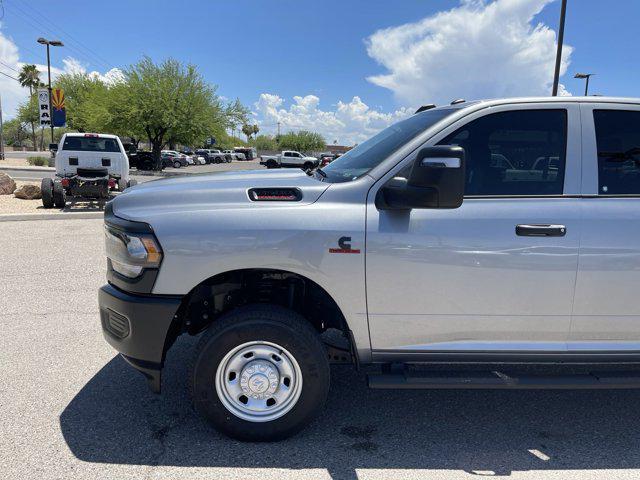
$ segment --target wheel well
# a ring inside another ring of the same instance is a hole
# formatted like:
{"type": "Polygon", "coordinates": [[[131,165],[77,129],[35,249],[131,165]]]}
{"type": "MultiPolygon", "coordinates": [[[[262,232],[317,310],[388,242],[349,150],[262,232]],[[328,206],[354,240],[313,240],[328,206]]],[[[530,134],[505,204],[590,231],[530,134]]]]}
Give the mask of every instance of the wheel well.
{"type": "Polygon", "coordinates": [[[182,322],[182,330],[194,335],[202,331],[223,314],[239,306],[254,303],[276,304],[289,308],[301,314],[321,333],[331,329],[343,331],[349,339],[349,331],[344,317],[338,306],[328,293],[319,285],[306,277],[287,271],[268,269],[242,269],[219,274],[205,280],[190,291],[182,302],[179,312],[182,322]]]}

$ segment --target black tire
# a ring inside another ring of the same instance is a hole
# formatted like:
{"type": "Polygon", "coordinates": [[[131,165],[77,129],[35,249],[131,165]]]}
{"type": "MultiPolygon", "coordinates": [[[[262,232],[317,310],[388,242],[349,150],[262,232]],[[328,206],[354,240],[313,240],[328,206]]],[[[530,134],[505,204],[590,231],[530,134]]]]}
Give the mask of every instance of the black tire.
{"type": "Polygon", "coordinates": [[[232,438],[244,441],[274,441],[286,438],[298,432],[316,417],[322,410],[328,394],[330,379],[330,370],[326,351],[315,329],[301,315],[282,307],[271,305],[249,305],[234,310],[222,316],[203,334],[194,353],[189,372],[190,390],[195,409],[209,421],[216,429],[232,438]],[[216,388],[216,373],[219,365],[225,356],[238,346],[251,341],[271,342],[287,350],[298,363],[302,374],[302,384],[300,396],[294,406],[281,417],[265,422],[254,422],[242,419],[226,408],[219,398],[216,388]]]}
{"type": "Polygon", "coordinates": [[[275,160],[271,159],[267,161],[266,166],[268,169],[272,169],[277,168],[277,163],[275,160]]]}
{"type": "Polygon", "coordinates": [[[313,169],[314,167],[313,163],[311,162],[305,162],[303,166],[303,169],[307,171],[313,169]]]}
{"type": "Polygon", "coordinates": [[[181,168],[181,162],[177,161],[174,161],[173,163],[173,167],[179,169],[177,168],[181,168]]]}
{"type": "Polygon", "coordinates": [[[54,204],[56,208],[64,208],[66,204],[66,192],[63,186],[58,182],[53,182],[53,198],[54,204]]]}
{"type": "Polygon", "coordinates": [[[43,178],[41,182],[42,201],[44,208],[53,208],[54,204],[53,193],[53,180],[50,178],[43,178]]]}

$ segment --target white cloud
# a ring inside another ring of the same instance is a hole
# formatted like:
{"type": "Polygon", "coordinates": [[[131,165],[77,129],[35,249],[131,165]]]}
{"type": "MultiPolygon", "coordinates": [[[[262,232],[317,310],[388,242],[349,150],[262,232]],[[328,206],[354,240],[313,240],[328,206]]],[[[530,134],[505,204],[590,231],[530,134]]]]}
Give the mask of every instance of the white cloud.
{"type": "Polygon", "coordinates": [[[124,75],[121,69],[115,67],[103,74],[97,71],[92,71],[88,72],[85,65],[78,60],[72,57],[68,57],[63,60],[64,69],[62,70],[66,73],[77,74],[87,74],[89,77],[98,79],[110,85],[124,80],[124,75]]]}
{"type": "MultiPolygon", "coordinates": [[[[0,93],[2,97],[2,105],[3,115],[6,120],[13,118],[16,114],[19,105],[28,99],[28,89],[23,87],[15,80],[0,74],[0,93]]],[[[20,61],[19,49],[13,40],[5,35],[0,30],[0,65],[0,71],[17,79],[20,70],[25,63],[20,61]]],[[[103,74],[96,71],[87,72],[86,66],[72,57],[68,57],[63,60],[63,68],[51,67],[52,79],[63,73],[87,73],[91,76],[99,78],[108,83],[114,83],[122,79],[122,73],[119,69],[114,68],[103,74]]],[[[46,65],[35,64],[39,71],[41,80],[46,82],[47,76],[47,69],[46,65]]]]}
{"type": "Polygon", "coordinates": [[[352,144],[362,142],[383,128],[395,122],[412,114],[415,109],[409,108],[403,108],[391,113],[385,113],[372,109],[362,101],[360,97],[356,96],[349,102],[339,101],[333,110],[323,110],[319,107],[320,99],[316,95],[297,96],[293,97],[294,102],[286,108],[284,99],[277,95],[268,93],[262,93],[254,105],[255,109],[254,115],[261,128],[261,132],[272,134],[277,131],[277,123],[281,122],[281,132],[304,130],[310,130],[323,134],[328,143],[332,143],[337,140],[341,144],[352,144]]]}
{"type": "MultiPolygon", "coordinates": [[[[366,40],[368,54],[386,69],[388,73],[367,77],[372,83],[391,90],[402,104],[418,105],[428,103],[444,103],[460,97],[467,99],[550,94],[555,60],[556,46],[555,32],[544,24],[532,25],[533,18],[552,0],[463,0],[458,7],[429,16],[417,22],[377,31],[366,40]]],[[[572,47],[565,45],[561,73],[565,72],[570,61],[572,47]]],[[[560,92],[568,93],[563,87],[560,92]]]]}

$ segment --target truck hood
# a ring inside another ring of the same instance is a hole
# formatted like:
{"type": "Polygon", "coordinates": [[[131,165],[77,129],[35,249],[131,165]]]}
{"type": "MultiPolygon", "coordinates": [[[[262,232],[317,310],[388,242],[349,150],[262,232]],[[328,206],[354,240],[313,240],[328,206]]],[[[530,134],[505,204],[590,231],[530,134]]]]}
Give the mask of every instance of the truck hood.
{"type": "Polygon", "coordinates": [[[306,205],[314,203],[330,185],[318,180],[297,169],[284,169],[282,170],[257,170],[208,174],[188,174],[178,177],[146,182],[128,189],[113,200],[113,211],[119,217],[132,220],[144,220],[145,215],[152,213],[187,212],[197,210],[223,208],[259,208],[283,206],[306,205]],[[303,194],[300,201],[252,201],[247,192],[253,188],[297,188],[303,194]]]}

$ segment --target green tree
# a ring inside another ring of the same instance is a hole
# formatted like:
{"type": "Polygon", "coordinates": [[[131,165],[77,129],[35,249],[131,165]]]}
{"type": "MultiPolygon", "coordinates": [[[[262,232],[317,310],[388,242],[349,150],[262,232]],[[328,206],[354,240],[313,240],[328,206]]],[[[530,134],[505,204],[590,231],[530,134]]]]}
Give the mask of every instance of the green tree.
{"type": "Polygon", "coordinates": [[[302,130],[297,132],[289,132],[284,134],[279,137],[278,141],[280,149],[287,149],[301,151],[316,151],[326,149],[326,142],[324,138],[321,134],[308,131],[302,130]]]}
{"type": "Polygon", "coordinates": [[[37,95],[32,95],[27,101],[19,105],[16,119],[25,124],[30,124],[32,127],[32,136],[33,148],[37,151],[39,144],[42,148],[42,138],[38,141],[34,126],[35,124],[39,122],[39,108],[37,99],[37,95]]]}
{"type": "Polygon", "coordinates": [[[67,122],[68,127],[81,132],[98,132],[105,131],[105,124],[108,120],[107,97],[109,93],[109,87],[101,80],[83,73],[75,73],[73,74],[62,74],[56,79],[55,86],[63,89],[65,96],[65,102],[67,122]]]}
{"type": "Polygon", "coordinates": [[[33,95],[35,89],[37,89],[40,84],[39,72],[36,66],[32,64],[24,64],[18,76],[18,80],[23,87],[29,88],[30,96],[33,95]]]}
{"type": "Polygon", "coordinates": [[[199,143],[212,134],[223,132],[230,122],[232,113],[237,117],[244,110],[239,102],[224,106],[215,92],[215,88],[208,85],[193,65],[184,65],[172,58],[156,66],[149,57],[145,57],[125,71],[125,85],[119,99],[123,109],[122,118],[127,118],[127,123],[144,132],[149,141],[158,169],[161,164],[161,148],[169,141],[189,145],[199,143]]]}
{"type": "Polygon", "coordinates": [[[259,128],[257,124],[252,125],[244,124],[242,127],[242,131],[247,137],[247,141],[251,141],[252,134],[253,135],[257,135],[258,131],[259,133],[259,128]]]}
{"type": "Polygon", "coordinates": [[[28,142],[29,133],[25,127],[25,124],[17,118],[4,122],[3,127],[3,136],[5,140],[7,145],[18,146],[23,146],[23,143],[26,139],[28,142]]]}
{"type": "MultiPolygon", "coordinates": [[[[39,72],[34,64],[24,64],[18,76],[18,79],[21,85],[28,88],[30,93],[29,98],[33,98],[34,93],[41,83],[40,81],[39,72]]],[[[32,138],[34,149],[36,144],[36,137],[35,126],[36,122],[39,122],[39,115],[36,120],[30,122],[32,138]]]]}
{"type": "Polygon", "coordinates": [[[278,150],[278,144],[276,140],[273,136],[265,135],[257,135],[251,143],[257,150],[262,151],[273,151],[278,150]]]}

